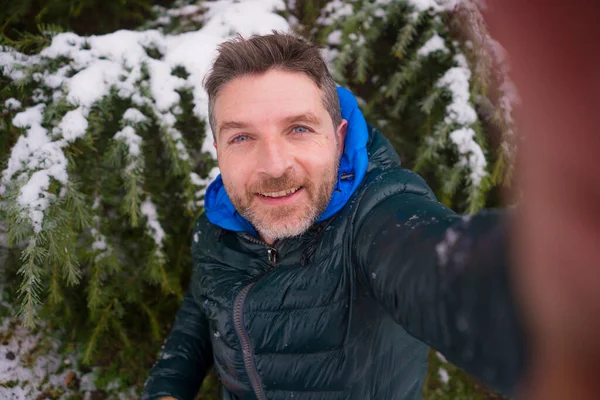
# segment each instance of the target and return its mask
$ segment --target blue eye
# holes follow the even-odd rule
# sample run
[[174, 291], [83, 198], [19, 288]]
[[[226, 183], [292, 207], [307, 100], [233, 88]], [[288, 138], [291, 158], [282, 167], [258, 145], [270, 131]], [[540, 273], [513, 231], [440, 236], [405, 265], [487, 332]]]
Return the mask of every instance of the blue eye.
[[309, 131], [309, 129], [303, 126], [297, 126], [292, 129], [292, 132], [297, 133], [308, 133]]
[[246, 135], [241, 135], [234, 137], [231, 141], [231, 143], [241, 143], [246, 141], [250, 138]]

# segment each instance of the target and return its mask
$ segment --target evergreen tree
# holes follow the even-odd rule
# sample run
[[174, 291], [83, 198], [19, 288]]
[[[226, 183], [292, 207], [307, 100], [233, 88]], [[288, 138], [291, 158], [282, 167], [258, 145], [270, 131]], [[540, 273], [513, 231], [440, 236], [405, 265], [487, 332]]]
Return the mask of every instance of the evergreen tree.
[[165, 62], [166, 37], [155, 31], [142, 32], [123, 31], [112, 34], [86, 38], [70, 33], [56, 34], [51, 46], [29, 57], [4, 46], [2, 53], [2, 127], [0, 134], [4, 158], [0, 192], [2, 196], [2, 220], [8, 245], [14, 253], [5, 273], [16, 272], [21, 284], [16, 293], [21, 303], [20, 312], [28, 326], [34, 326], [39, 310], [56, 323], [59, 315], [64, 319], [59, 324], [75, 329], [73, 333], [85, 338], [84, 361], [90, 362], [99, 345], [109, 337], [119, 338], [110, 345], [127, 353], [146, 332], [151, 332], [153, 340], [160, 340], [165, 335], [165, 326], [183, 292], [182, 285], [190, 271], [190, 234], [194, 221], [202, 212], [203, 193], [215, 164], [214, 157], [201, 149], [206, 137], [205, 123], [195, 111], [198, 90], [191, 86], [186, 66]]
[[[52, 25], [81, 34], [98, 34], [110, 32], [120, 29], [132, 29], [150, 17], [152, 13], [152, 4], [158, 3], [169, 4], [174, 0], [134, 0], [130, 1], [114, 0], [47, 0], [43, 1], [27, 0], [10, 0], [2, 2], [4, 6], [0, 8], [0, 32], [4, 43], [14, 46], [23, 43], [23, 34], [31, 40], [36, 32], [38, 26]], [[35, 47], [21, 50], [35, 51]]]
[[497, 191], [488, 196], [492, 189], [510, 181], [512, 160], [514, 156], [512, 108], [517, 98], [508, 77], [501, 47], [487, 35], [481, 15], [473, 2], [439, 1], [333, 0], [325, 3], [316, 21], [314, 9], [322, 2], [312, 1], [295, 4], [295, 15], [304, 25], [302, 31], [324, 46], [324, 55], [331, 65], [334, 76], [339, 83], [351, 88], [362, 100], [362, 106], [368, 121], [383, 131], [392, 141], [406, 166], [425, 176], [443, 202], [455, 209], [472, 213], [487, 205], [498, 205]]

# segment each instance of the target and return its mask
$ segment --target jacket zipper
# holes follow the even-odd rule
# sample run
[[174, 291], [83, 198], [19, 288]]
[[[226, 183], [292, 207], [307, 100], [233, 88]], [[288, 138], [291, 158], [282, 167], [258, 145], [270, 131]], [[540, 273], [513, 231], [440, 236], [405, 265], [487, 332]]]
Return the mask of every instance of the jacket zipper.
[[244, 327], [243, 312], [243, 306], [248, 292], [256, 282], [252, 282], [248, 286], [244, 287], [235, 299], [234, 312], [234, 324], [239, 337], [242, 349], [244, 362], [245, 367], [250, 379], [251, 385], [256, 396], [260, 400], [265, 400], [266, 398], [256, 368], [248, 335]]
[[[250, 290], [256, 283], [260, 277], [259, 277], [241, 290], [234, 301], [234, 325], [240, 341], [242, 349], [245, 368], [249, 376], [253, 390], [258, 400], [265, 400], [266, 398], [256, 366], [252, 347], [250, 343], [249, 336], [245, 328], [243, 312], [244, 303], [247, 295]], [[256, 239], [250, 236], [246, 236], [247, 239], [255, 243], [266, 245], [269, 264], [271, 269], [275, 267], [277, 262], [277, 250], [266, 243]]]

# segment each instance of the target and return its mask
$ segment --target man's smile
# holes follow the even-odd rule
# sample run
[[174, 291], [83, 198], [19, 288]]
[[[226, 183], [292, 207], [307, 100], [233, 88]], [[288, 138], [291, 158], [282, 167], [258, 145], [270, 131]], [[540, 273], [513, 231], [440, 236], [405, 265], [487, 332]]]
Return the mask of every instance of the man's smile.
[[266, 192], [258, 193], [258, 195], [265, 197], [274, 198], [278, 198], [290, 196], [302, 188], [302, 186], [298, 186], [300, 187], [295, 187], [275, 192]]
[[278, 205], [289, 204], [294, 201], [306, 190], [301, 186], [276, 192], [257, 193], [256, 196], [260, 201], [268, 205]]

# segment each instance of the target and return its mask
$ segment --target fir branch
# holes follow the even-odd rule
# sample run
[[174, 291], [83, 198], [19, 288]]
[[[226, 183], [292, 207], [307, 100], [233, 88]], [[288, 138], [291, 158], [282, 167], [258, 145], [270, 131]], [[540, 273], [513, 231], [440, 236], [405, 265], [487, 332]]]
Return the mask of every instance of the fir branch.
[[79, 283], [81, 276], [81, 271], [75, 253], [77, 234], [73, 231], [71, 223], [72, 217], [77, 212], [72, 209], [64, 208], [62, 202], [54, 202], [48, 209], [46, 217], [44, 230], [40, 233], [40, 237], [44, 237], [48, 252], [47, 262], [52, 263], [57, 263], [61, 266], [63, 278], [69, 286], [73, 286]]
[[423, 141], [417, 152], [417, 156], [413, 170], [418, 173], [421, 173], [435, 157], [442, 146], [442, 135], [433, 134], [436, 136], [427, 136], [423, 138]]
[[479, 185], [468, 185], [468, 205], [467, 214], [473, 214], [479, 211], [484, 207], [485, 203], [485, 195], [489, 189], [489, 182], [486, 176]]
[[153, 310], [144, 302], [140, 303], [140, 304], [142, 308], [147, 315], [149, 319], [151, 327], [152, 337], [156, 340], [160, 340], [160, 339], [162, 335], [159, 323]]
[[82, 275], [80, 267], [76, 259], [72, 255], [72, 250], [65, 246], [64, 249], [64, 255], [65, 259], [63, 265], [63, 277], [65, 278], [67, 285], [72, 286], [77, 285], [80, 281]]
[[350, 46], [346, 45], [342, 47], [334, 61], [334, 67], [332, 73], [337, 82], [346, 83], [345, 71], [348, 65], [350, 65], [354, 58], [354, 49]]
[[386, 96], [389, 97], [396, 98], [407, 83], [413, 82], [415, 78], [422, 66], [422, 59], [418, 56], [413, 56], [407, 63], [400, 71], [395, 72], [390, 81], [390, 83], [386, 92]]
[[21, 185], [14, 184], [14, 183], [7, 184], [5, 202], [7, 206], [8, 228], [8, 243], [9, 247], [14, 247], [20, 245], [33, 235], [33, 230], [28, 216], [17, 200], [20, 190]]
[[14, 40], [5, 35], [0, 32], [0, 45], [8, 46], [22, 53], [29, 54], [37, 53], [50, 44], [51, 38], [45, 35], [39, 33], [23, 32], [18, 32], [17, 34], [18, 38]]
[[43, 247], [36, 245], [36, 237], [31, 239], [21, 255], [22, 264], [17, 273], [22, 276], [22, 281], [18, 291], [22, 301], [19, 313], [24, 319], [24, 325], [29, 328], [33, 328], [37, 320], [37, 313], [36, 309], [41, 305], [40, 296], [43, 286], [42, 282], [43, 270], [41, 266], [46, 256], [47, 252]]
[[66, 191], [64, 199], [64, 204], [65, 210], [69, 210], [69, 214], [71, 218], [72, 223], [77, 230], [82, 231], [91, 225], [92, 218], [90, 210], [84, 194], [80, 192], [76, 189], [77, 186], [71, 181], [66, 187]]
[[[87, 253], [90, 265], [86, 291], [87, 293], [87, 306], [90, 311], [95, 312], [106, 304], [110, 298], [110, 290], [106, 289], [105, 282], [110, 282], [110, 277], [122, 270], [118, 260], [115, 256], [112, 247], [107, 245], [107, 249], [100, 253], [96, 250]], [[131, 290], [128, 286], [127, 291]]]
[[498, 157], [494, 165], [491, 177], [491, 180], [494, 185], [501, 184], [504, 179], [504, 176], [506, 168], [504, 152], [502, 152], [500, 156], [501, 157]]
[[451, 198], [455, 195], [458, 188], [463, 178], [464, 172], [464, 168], [456, 163], [450, 170], [449, 176], [442, 177], [443, 186], [442, 187], [444, 194]]
[[[95, 322], [95, 326], [85, 348], [83, 358], [83, 363], [89, 365], [92, 361], [94, 352], [97, 346], [97, 342], [102, 333], [104, 333], [110, 326], [111, 313], [113, 309], [116, 299], [113, 298], [99, 313], [100, 313], [98, 317], [94, 318]], [[92, 313], [92, 317], [94, 317], [96, 313]]]
[[444, 91], [438, 87], [434, 87], [431, 91], [427, 97], [421, 102], [421, 106], [420, 108], [425, 114], [430, 115], [434, 107], [440, 100]]
[[155, 249], [148, 258], [146, 263], [147, 267], [147, 279], [150, 284], [159, 284], [166, 293], [175, 294], [180, 293], [180, 288], [173, 284], [172, 280], [169, 277], [165, 268], [166, 261], [165, 256], [159, 249]]
[[135, 228], [139, 225], [139, 220], [141, 217], [141, 209], [140, 211], [142, 190], [141, 186], [142, 180], [141, 175], [135, 166], [132, 168], [129, 167], [122, 170], [122, 176], [124, 181], [124, 185], [126, 190], [123, 204], [125, 213], [130, 216], [130, 220], [131, 226]]
[[413, 42], [417, 33], [417, 27], [421, 19], [422, 12], [417, 18], [408, 18], [408, 20], [403, 27], [399, 30], [396, 42], [392, 48], [392, 53], [398, 60], [402, 61], [405, 57], [407, 53], [408, 46]]
[[163, 127], [161, 136], [165, 145], [166, 154], [170, 162], [171, 172], [174, 176], [188, 175], [190, 171], [189, 157], [186, 144], [180, 132], [174, 128], [170, 127]]
[[181, 183], [182, 189], [182, 200], [186, 206], [185, 205], [184, 211], [186, 215], [193, 218], [201, 207], [198, 207], [197, 202], [198, 193], [202, 192], [207, 188], [201, 188], [199, 191], [197, 186], [195, 186], [191, 180], [190, 175], [186, 175]]
[[105, 159], [106, 164], [119, 170], [125, 192], [121, 208], [125, 215], [130, 216], [130, 223], [133, 228], [138, 227], [141, 216], [141, 195], [143, 191], [142, 187], [144, 180], [142, 175], [143, 171], [142, 159], [138, 157], [131, 157], [126, 140], [118, 139], [112, 141]]
[[408, 96], [400, 96], [394, 103], [393, 107], [389, 110], [390, 116], [391, 116], [395, 118], [399, 118], [402, 111], [404, 111], [405, 107], [407, 106], [407, 102]]
[[129, 350], [133, 347], [132, 346], [131, 342], [123, 325], [117, 318], [111, 318], [110, 322], [110, 326], [112, 331], [117, 333], [121, 342], [124, 345], [125, 349], [123, 350]]
[[51, 281], [49, 294], [48, 298], [51, 304], [57, 304], [61, 303], [64, 299], [60, 284], [60, 280], [58, 270], [58, 265], [57, 261], [52, 263]]
[[363, 45], [358, 48], [356, 52], [355, 69], [355, 78], [358, 83], [363, 83], [367, 80], [369, 68], [373, 54], [372, 53], [367, 45]]
[[101, 267], [98, 262], [94, 262], [91, 266], [92, 273], [89, 279], [87, 286], [87, 306], [90, 310], [94, 311], [98, 309], [103, 303], [101, 294], [101, 290], [102, 284], [100, 276], [101, 271]]

